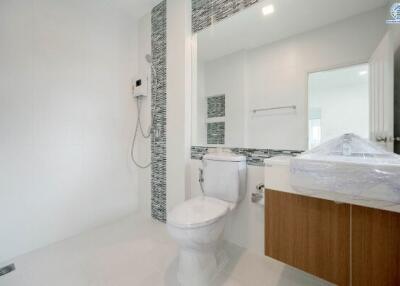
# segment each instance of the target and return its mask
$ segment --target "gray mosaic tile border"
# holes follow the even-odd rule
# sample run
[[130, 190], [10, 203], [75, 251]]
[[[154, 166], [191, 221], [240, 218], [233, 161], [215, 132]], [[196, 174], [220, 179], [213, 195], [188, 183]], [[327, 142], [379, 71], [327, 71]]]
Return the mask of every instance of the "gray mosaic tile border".
[[225, 144], [225, 122], [215, 122], [211, 123], [207, 123], [207, 144]]
[[[240, 148], [223, 148], [228, 149], [232, 151], [233, 153], [242, 155], [246, 156], [247, 164], [255, 166], [264, 166], [264, 159], [274, 157], [274, 156], [285, 155], [295, 156], [302, 153], [304, 151], [288, 150], [284, 150], [262, 149]], [[191, 146], [191, 159], [201, 160], [206, 153], [210, 150], [215, 149], [215, 147]]]
[[207, 118], [224, 117], [225, 115], [225, 95], [220, 95], [216, 96], [211, 96], [207, 98]]
[[220, 21], [250, 6], [258, 2], [260, 0], [192, 0], [192, 30], [194, 33], [199, 31], [211, 25], [216, 22]]
[[166, 222], [166, 132], [166, 0], [164, 0], [152, 9], [151, 14], [151, 24], [152, 28], [151, 37], [151, 48], [154, 68], [156, 72], [152, 71], [152, 114], [154, 131], [151, 138], [151, 156], [152, 160], [151, 173], [151, 214], [153, 218], [162, 222]]

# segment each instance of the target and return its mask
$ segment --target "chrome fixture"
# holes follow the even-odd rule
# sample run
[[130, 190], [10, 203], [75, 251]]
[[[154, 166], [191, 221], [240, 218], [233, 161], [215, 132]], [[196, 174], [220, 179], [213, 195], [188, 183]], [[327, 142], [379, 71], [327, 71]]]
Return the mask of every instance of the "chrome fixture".
[[201, 189], [201, 190], [204, 196], [204, 190], [203, 186], [204, 180], [204, 172], [202, 168], [199, 168], [199, 182]]
[[257, 203], [261, 201], [264, 197], [265, 188], [264, 184], [261, 183], [256, 186], [256, 192], [252, 193], [251, 196], [251, 200], [253, 203]]
[[400, 137], [389, 137], [389, 138], [385, 136], [386, 137], [380, 136], [378, 136], [375, 138], [377, 142], [385, 142], [385, 143], [389, 141], [390, 142], [400, 142]]
[[[141, 120], [141, 106], [142, 100], [145, 96], [136, 96], [135, 99], [136, 99], [137, 113], [136, 125], [130, 151], [131, 159], [132, 161], [138, 168], [145, 169], [151, 166], [152, 162], [151, 160], [146, 164], [140, 164], [135, 157], [134, 150], [135, 145], [139, 130], [141, 135], [144, 139], [150, 139], [152, 133], [157, 139], [159, 136], [159, 129], [154, 127], [153, 116], [153, 112], [150, 117], [151, 121], [148, 129], [145, 133]], [[146, 54], [145, 57], [146, 61], [148, 62], [153, 73], [155, 89], [157, 89], [157, 75], [156, 70], [153, 63], [153, 58], [150, 54]], [[152, 88], [152, 84], [150, 84], [150, 88], [146, 92], [151, 93]], [[147, 82], [149, 82], [149, 78], [147, 78]], [[139, 85], [141, 84], [139, 81]]]
[[387, 137], [377, 136], [376, 139], [377, 142], [385, 142], [385, 144], [388, 140], [388, 138]]
[[289, 109], [296, 110], [297, 108], [297, 106], [295, 105], [289, 105], [287, 106], [282, 106], [266, 108], [254, 109], [253, 108], [252, 112], [255, 113], [263, 111], [277, 110], [284, 109]]

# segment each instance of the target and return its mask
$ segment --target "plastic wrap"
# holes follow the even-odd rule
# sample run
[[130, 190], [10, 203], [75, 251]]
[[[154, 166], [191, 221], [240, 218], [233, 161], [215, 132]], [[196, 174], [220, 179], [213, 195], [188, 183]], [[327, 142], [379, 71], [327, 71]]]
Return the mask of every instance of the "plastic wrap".
[[353, 134], [347, 134], [331, 140], [291, 160], [290, 165], [290, 184], [296, 191], [315, 195], [317, 194], [340, 201], [348, 199], [367, 200], [373, 200], [395, 204], [400, 203], [400, 156], [385, 150], [371, 142]]

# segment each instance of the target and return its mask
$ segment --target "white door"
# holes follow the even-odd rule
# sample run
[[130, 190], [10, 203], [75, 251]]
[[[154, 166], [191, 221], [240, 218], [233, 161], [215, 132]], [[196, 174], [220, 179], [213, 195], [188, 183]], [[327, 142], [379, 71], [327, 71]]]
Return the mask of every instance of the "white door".
[[382, 145], [389, 151], [393, 151], [394, 119], [394, 52], [392, 36], [390, 31], [388, 31], [369, 61], [370, 71], [370, 139]]

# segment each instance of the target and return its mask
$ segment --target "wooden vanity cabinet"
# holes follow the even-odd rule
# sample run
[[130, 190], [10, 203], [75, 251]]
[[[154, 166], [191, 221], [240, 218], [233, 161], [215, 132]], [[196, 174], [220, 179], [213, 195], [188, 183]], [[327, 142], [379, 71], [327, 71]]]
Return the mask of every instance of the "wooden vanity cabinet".
[[350, 246], [350, 206], [346, 204], [337, 204], [333, 202], [287, 193], [267, 190], [265, 198], [265, 255], [266, 255], [333, 283], [340, 285], [346, 285], [350, 278], [349, 268]]
[[360, 285], [367, 286], [383, 285], [387, 286], [400, 285], [400, 214], [398, 213], [363, 207], [352, 205], [352, 211], [351, 213], [352, 221], [352, 286]]
[[333, 283], [338, 285], [367, 286], [389, 286], [400, 285], [400, 214], [392, 212], [345, 204], [340, 204], [330, 201], [277, 191], [267, 190], [265, 198], [265, 255], [266, 255]]

